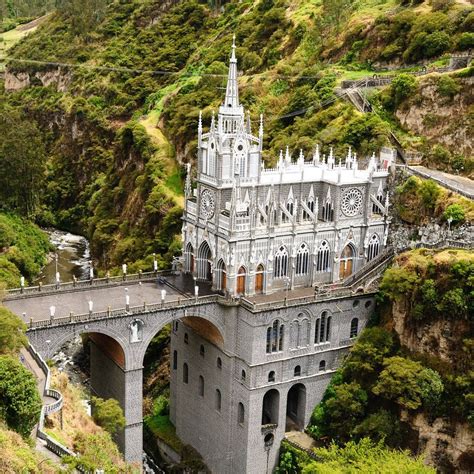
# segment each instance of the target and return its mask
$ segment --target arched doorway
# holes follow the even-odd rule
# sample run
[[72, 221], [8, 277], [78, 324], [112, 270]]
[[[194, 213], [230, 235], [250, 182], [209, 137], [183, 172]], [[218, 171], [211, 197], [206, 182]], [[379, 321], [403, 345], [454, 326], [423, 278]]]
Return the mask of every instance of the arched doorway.
[[200, 280], [212, 280], [211, 263], [211, 259], [212, 257], [210, 248], [207, 242], [205, 240], [199, 248], [198, 252], [197, 263], [197, 278]]
[[354, 262], [355, 252], [354, 247], [349, 243], [343, 250], [341, 254], [340, 263], [339, 278], [344, 279], [351, 275], [354, 269]]
[[263, 400], [262, 413], [262, 425], [274, 424], [278, 425], [279, 417], [279, 393], [277, 389], [272, 389], [265, 393]]
[[305, 420], [306, 390], [303, 384], [299, 383], [291, 387], [288, 393], [287, 398], [286, 423], [286, 427], [285, 431], [302, 431], [304, 428]]
[[259, 264], [256, 270], [255, 281], [255, 293], [259, 294], [263, 293], [264, 285], [264, 268], [263, 264]]
[[218, 291], [220, 291], [225, 292], [226, 290], [227, 276], [226, 271], [226, 266], [223, 260], [221, 259], [220, 259], [217, 265], [216, 270], [216, 287]]
[[239, 295], [243, 295], [245, 294], [246, 276], [246, 271], [245, 267], [241, 266], [238, 271], [237, 278], [237, 288], [236, 293]]

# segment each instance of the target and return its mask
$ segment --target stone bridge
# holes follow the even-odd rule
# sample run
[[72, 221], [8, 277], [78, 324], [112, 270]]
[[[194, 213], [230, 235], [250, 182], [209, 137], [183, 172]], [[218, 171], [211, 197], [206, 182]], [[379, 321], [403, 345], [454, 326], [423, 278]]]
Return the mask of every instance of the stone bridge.
[[[178, 320], [183, 321], [197, 333], [228, 354], [236, 354], [239, 350], [238, 343], [239, 324], [267, 325], [272, 317], [289, 318], [301, 312], [304, 307], [313, 312], [320, 311], [319, 307], [332, 308], [339, 314], [351, 314], [353, 299], [373, 298], [374, 289], [364, 286], [364, 278], [373, 281], [394, 255], [391, 251], [376, 258], [370, 267], [346, 285], [338, 284], [333, 287], [305, 288], [236, 300], [212, 293], [207, 282], [198, 282], [199, 290], [196, 296], [195, 281], [189, 276], [153, 273], [94, 280], [10, 290], [3, 303], [21, 317], [27, 325], [27, 335], [32, 345], [44, 360], [50, 359], [66, 343], [83, 334], [88, 334], [91, 342], [91, 387], [93, 392], [103, 398], [115, 398], [121, 403], [126, 419], [126, 427], [117, 439], [127, 461], [141, 462], [142, 453], [142, 381], [144, 357], [150, 342], [165, 325], [172, 323], [174, 328]], [[351, 346], [353, 340], [346, 337], [334, 342], [334, 349]], [[348, 324], [344, 316], [340, 324]], [[364, 313], [360, 317], [368, 316]]]

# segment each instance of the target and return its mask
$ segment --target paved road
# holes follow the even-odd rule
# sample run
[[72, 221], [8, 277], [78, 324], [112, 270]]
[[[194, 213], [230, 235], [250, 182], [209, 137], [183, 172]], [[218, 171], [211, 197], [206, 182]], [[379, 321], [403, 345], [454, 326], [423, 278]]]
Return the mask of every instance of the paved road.
[[140, 284], [133, 284], [126, 286], [95, 288], [67, 293], [59, 293], [40, 296], [33, 296], [21, 299], [4, 301], [4, 305], [21, 317], [25, 322], [29, 322], [31, 317], [35, 321], [46, 320], [50, 318], [50, 307], [55, 305], [55, 318], [68, 317], [71, 311], [75, 314], [86, 314], [89, 310], [89, 301], [93, 301], [93, 312], [106, 311], [110, 305], [111, 310], [125, 308], [126, 298], [127, 293], [130, 299], [130, 306], [140, 306], [145, 302], [149, 304], [161, 302], [161, 289], [167, 290], [166, 301], [177, 300], [180, 295], [178, 291], [168, 286], [154, 282], [145, 282]]
[[462, 194], [467, 195], [472, 199], [474, 199], [474, 181], [466, 177], [451, 174], [436, 170], [432, 170], [423, 166], [410, 166], [409, 168], [415, 172], [432, 178], [440, 184], [444, 184], [449, 188]]

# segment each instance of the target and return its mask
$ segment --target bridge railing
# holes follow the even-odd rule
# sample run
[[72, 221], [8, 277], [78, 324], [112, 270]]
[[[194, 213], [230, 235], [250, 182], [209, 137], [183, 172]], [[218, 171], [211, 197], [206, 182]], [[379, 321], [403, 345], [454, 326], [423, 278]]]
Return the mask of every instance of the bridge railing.
[[124, 316], [130, 316], [170, 309], [188, 308], [191, 306], [198, 306], [216, 301], [222, 297], [218, 295], [208, 295], [197, 297], [178, 297], [178, 299], [149, 304], [145, 303], [141, 305], [114, 309], [77, 314], [72, 313], [68, 316], [55, 318], [48, 318], [43, 320], [31, 321], [28, 325], [30, 329], [44, 328], [50, 326], [56, 326], [60, 325], [106, 319]]
[[85, 280], [78, 280], [66, 282], [62, 282], [55, 284], [39, 285], [27, 287], [20, 287], [7, 290], [5, 299], [17, 299], [23, 296], [30, 296], [36, 294], [41, 295], [62, 292], [68, 292], [90, 288], [96, 288], [118, 286], [125, 284], [130, 284], [149, 281], [152, 281], [158, 278], [168, 276], [172, 274], [171, 270], [151, 272], [141, 272], [134, 274], [129, 274], [117, 276], [112, 276], [100, 278], [96, 278]]

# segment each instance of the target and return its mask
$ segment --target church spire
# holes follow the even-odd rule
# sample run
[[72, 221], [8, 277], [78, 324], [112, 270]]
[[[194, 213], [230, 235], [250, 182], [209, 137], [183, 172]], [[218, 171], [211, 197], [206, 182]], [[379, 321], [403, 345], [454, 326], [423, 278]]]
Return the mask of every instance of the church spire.
[[235, 108], [239, 107], [238, 87], [237, 80], [237, 61], [235, 53], [236, 48], [235, 41], [235, 34], [233, 37], [232, 50], [229, 67], [228, 76], [224, 106], [231, 108]]

